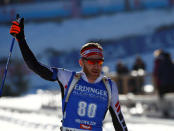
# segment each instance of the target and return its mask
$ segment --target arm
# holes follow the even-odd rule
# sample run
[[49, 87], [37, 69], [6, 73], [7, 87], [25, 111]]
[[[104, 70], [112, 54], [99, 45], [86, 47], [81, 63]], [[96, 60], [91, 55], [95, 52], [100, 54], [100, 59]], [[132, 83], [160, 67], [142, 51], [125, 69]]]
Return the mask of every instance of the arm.
[[30, 69], [32, 70], [40, 76], [45, 79], [50, 81], [54, 81], [57, 80], [59, 84], [61, 89], [62, 97], [63, 99], [68, 83], [70, 78], [72, 74], [72, 72], [68, 70], [59, 68], [49, 68], [39, 63], [32, 52], [29, 48], [27, 44], [25, 39], [22, 39], [18, 40], [18, 41], [20, 48], [22, 54], [25, 61]]
[[14, 36], [17, 40], [19, 44], [20, 49], [23, 57], [28, 67], [37, 74], [43, 78], [47, 80], [53, 81], [57, 80], [57, 76], [55, 75], [56, 73], [56, 69], [52, 68], [49, 68], [45, 66], [38, 62], [36, 58], [28, 46], [26, 40], [25, 41], [24, 28], [24, 18], [22, 18], [19, 24], [18, 21], [13, 21], [12, 24], [10, 31], [10, 34]]
[[121, 111], [121, 109], [118, 96], [118, 92], [116, 84], [113, 82], [112, 83], [112, 94], [111, 105], [109, 109], [112, 119], [113, 124], [116, 131], [128, 131], [123, 115]]
[[19, 39], [18, 41], [21, 52], [24, 59], [28, 67], [37, 74], [41, 77], [47, 80], [54, 81], [58, 78], [54, 75], [54, 68], [49, 68], [42, 64], [38, 62], [36, 58], [28, 46], [25, 39]]
[[20, 49], [23, 57], [28, 67], [37, 74], [43, 78], [50, 81], [58, 81], [59, 84], [61, 89], [62, 95], [63, 98], [64, 94], [64, 93], [66, 90], [67, 85], [70, 78], [72, 74], [72, 72], [67, 70], [55, 68], [49, 68], [45, 66], [38, 62], [36, 58], [32, 52], [27, 44], [26, 39], [25, 41], [24, 28], [24, 19], [22, 18], [19, 24], [17, 21], [13, 21], [12, 24], [10, 31], [10, 34], [14, 36], [17, 40], [19, 44]]

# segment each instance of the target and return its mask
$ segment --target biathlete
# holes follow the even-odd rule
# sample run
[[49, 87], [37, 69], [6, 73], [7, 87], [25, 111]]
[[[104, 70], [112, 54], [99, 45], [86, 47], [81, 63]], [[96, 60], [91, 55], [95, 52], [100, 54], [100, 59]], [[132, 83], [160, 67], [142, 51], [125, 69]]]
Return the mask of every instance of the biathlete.
[[107, 111], [109, 110], [111, 115], [114, 127], [116, 131], [126, 131], [128, 130], [123, 116], [121, 110], [118, 95], [118, 90], [116, 84], [110, 79], [105, 76], [101, 73], [102, 67], [104, 60], [103, 53], [103, 49], [100, 44], [96, 43], [88, 43], [82, 46], [80, 53], [81, 58], [79, 59], [79, 63], [83, 71], [77, 72], [68, 70], [61, 68], [49, 67], [42, 65], [44, 64], [39, 63], [27, 44], [24, 33], [24, 18], [22, 18], [20, 22], [14, 21], [13, 22], [9, 33], [16, 37], [23, 57], [25, 61], [29, 68], [41, 77], [46, 80], [53, 81], [58, 81], [61, 88], [62, 100], [62, 112], [63, 114], [61, 131], [102, 131], [103, 121], [105, 117]]

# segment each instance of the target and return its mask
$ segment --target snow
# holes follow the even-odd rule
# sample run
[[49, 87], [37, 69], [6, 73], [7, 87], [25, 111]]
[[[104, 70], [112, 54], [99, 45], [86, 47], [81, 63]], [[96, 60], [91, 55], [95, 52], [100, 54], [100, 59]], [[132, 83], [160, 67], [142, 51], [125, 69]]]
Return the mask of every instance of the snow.
[[[2, 97], [1, 102], [1, 108], [5, 107], [6, 108], [15, 108], [13, 109], [17, 108], [21, 110], [26, 109], [26, 106], [28, 110], [32, 111], [37, 110], [41, 108], [41, 103], [42, 103], [41, 99], [38, 99], [39, 96], [33, 95], [28, 95], [30, 96], [25, 96], [18, 98], [9, 98], [3, 99]], [[28, 106], [28, 105], [32, 105], [33, 106]], [[8, 102], [8, 106], [7, 104]]]
[[[10, 131], [14, 129], [20, 131], [24, 131], [22, 130], [29, 131], [54, 131], [59, 130], [60, 126], [61, 126], [61, 122], [60, 122], [62, 117], [61, 110], [60, 97], [61, 99], [60, 93], [57, 95], [52, 94], [52, 95], [47, 92], [43, 93], [43, 92], [38, 94], [32, 95], [27, 95], [24, 97], [15, 98], [11, 99], [10, 98], [2, 97], [0, 103], [0, 117], [1, 129], [4, 131]], [[173, 131], [174, 129], [173, 124], [174, 120], [172, 119], [167, 119], [156, 117], [157, 118], [150, 117], [144, 116], [146, 115], [134, 116], [130, 115], [129, 113], [124, 111], [124, 107], [122, 107], [124, 114], [124, 115], [129, 131], [145, 131], [149, 130], [150, 131], [154, 130], [163, 131]], [[110, 116], [107, 113], [104, 123], [103, 131], [114, 131]], [[55, 101], [56, 105], [52, 104], [47, 104], [49, 103], [51, 99], [57, 100]], [[36, 105], [42, 105], [40, 108], [35, 108]], [[56, 107], [55, 109], [51, 109], [51, 105]], [[121, 100], [125, 99], [122, 95]], [[44, 104], [47, 108], [43, 109]], [[148, 98], [150, 103], [151, 100]], [[11, 105], [12, 104], [11, 108], [9, 105]]]

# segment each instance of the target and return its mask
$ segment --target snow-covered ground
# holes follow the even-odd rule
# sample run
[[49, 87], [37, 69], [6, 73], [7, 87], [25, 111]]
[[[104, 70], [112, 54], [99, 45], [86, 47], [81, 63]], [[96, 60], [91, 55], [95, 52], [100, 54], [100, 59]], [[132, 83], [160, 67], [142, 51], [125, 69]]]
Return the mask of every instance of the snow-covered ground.
[[[61, 97], [59, 93], [56, 95], [46, 92], [47, 93], [32, 95], [28, 95], [24, 97], [14, 98], [8, 98], [2, 97], [0, 103], [0, 118], [1, 130], [6, 131], [16, 130], [21, 131], [58, 131], [61, 125], [61, 116], [62, 118], [60, 99]], [[150, 117], [146, 117], [148, 116], [142, 114], [138, 116], [133, 116], [129, 113], [125, 111], [125, 107], [123, 107], [124, 116], [128, 127], [129, 131], [148, 131], [146, 130], [153, 131], [173, 131], [174, 129], [173, 122], [174, 124], [174, 119], [167, 119], [156, 117], [157, 118]], [[114, 130], [109, 114], [108, 114], [104, 122], [104, 125], [103, 130], [106, 131], [114, 131]], [[123, 96], [119, 98], [122, 102], [125, 96]], [[149, 102], [151, 101], [149, 98]], [[55, 107], [57, 108], [52, 108]]]
[[[14, 112], [6, 110], [1, 110], [0, 108], [0, 116], [1, 130], [6, 131], [16, 130], [19, 131], [59, 131], [60, 125], [61, 125], [60, 121], [61, 119], [55, 114], [49, 115], [42, 113], [26, 113]], [[158, 119], [149, 118], [145, 117], [132, 117], [126, 116], [125, 118], [127, 122], [127, 124], [129, 131], [148, 131], [146, 130], [153, 131], [173, 131], [174, 129], [173, 124], [174, 120]], [[104, 131], [114, 131], [113, 124], [110, 122], [104, 124]], [[138, 119], [138, 123], [137, 121]]]

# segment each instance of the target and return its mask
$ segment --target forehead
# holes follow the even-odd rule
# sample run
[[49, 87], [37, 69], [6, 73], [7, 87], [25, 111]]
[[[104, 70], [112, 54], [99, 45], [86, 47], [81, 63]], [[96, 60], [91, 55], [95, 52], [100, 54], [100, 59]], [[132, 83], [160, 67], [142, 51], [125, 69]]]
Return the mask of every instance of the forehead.
[[90, 56], [86, 58], [90, 59], [102, 59], [103, 57], [99, 55], [90, 55]]

